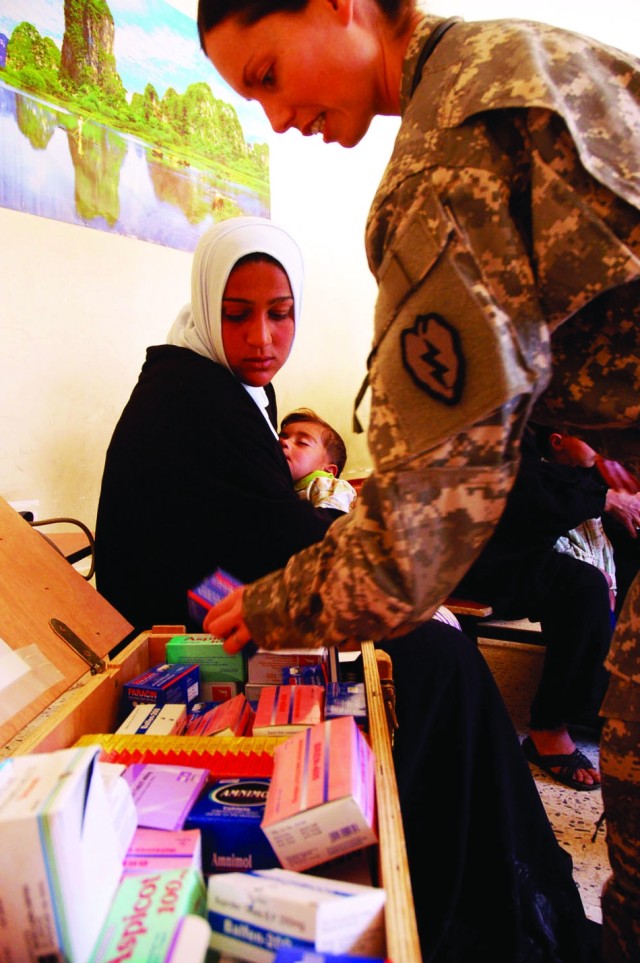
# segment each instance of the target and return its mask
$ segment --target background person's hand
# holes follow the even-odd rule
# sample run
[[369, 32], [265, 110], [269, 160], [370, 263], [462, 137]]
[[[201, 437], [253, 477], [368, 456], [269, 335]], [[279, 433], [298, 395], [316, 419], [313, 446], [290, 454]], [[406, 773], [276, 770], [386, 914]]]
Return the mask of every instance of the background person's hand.
[[204, 631], [224, 640], [224, 650], [230, 654], [234, 654], [241, 650], [250, 640], [250, 635], [242, 614], [242, 603], [244, 591], [244, 586], [233, 591], [208, 611], [203, 622]]
[[633, 538], [637, 538], [640, 525], [640, 494], [631, 494], [625, 491], [616, 491], [610, 488], [607, 492], [605, 504], [605, 511], [609, 513], [623, 525]]

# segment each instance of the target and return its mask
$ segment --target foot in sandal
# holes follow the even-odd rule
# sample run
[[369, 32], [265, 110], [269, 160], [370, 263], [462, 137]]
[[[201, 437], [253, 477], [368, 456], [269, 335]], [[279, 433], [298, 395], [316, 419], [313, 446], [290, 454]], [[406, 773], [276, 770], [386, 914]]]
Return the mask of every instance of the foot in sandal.
[[589, 791], [597, 789], [600, 784], [600, 774], [591, 761], [575, 745], [566, 727], [553, 730], [532, 730], [529, 737], [524, 739], [522, 745], [524, 753], [528, 761], [534, 764], [560, 783], [580, 791]]

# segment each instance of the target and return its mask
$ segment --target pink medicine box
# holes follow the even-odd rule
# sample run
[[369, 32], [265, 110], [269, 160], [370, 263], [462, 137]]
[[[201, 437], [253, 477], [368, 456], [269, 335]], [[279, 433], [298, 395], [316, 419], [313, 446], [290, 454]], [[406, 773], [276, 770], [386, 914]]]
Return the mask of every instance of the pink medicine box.
[[294, 735], [275, 748], [273, 773], [261, 826], [283, 867], [287, 869], [302, 871], [376, 842], [375, 817], [374, 756], [371, 748], [352, 717], [346, 716], [321, 723]]

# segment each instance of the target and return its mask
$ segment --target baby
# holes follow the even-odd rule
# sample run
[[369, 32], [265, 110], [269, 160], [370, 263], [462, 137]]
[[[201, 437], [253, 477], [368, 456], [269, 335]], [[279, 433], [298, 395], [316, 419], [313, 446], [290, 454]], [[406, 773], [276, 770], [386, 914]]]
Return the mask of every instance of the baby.
[[354, 505], [357, 495], [353, 486], [347, 481], [339, 477], [346, 462], [346, 450], [344, 442], [337, 431], [310, 409], [302, 408], [287, 415], [282, 421], [279, 435], [280, 443], [291, 472], [295, 490], [301, 498], [308, 500], [316, 507], [332, 508], [347, 513]]

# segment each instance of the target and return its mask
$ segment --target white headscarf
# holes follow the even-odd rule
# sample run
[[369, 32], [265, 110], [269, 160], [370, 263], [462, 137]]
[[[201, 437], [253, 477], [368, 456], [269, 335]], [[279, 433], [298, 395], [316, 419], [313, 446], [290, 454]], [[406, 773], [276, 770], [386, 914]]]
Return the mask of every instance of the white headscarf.
[[[168, 334], [167, 343], [192, 350], [231, 370], [224, 352], [221, 321], [221, 308], [223, 295], [229, 275], [237, 261], [249, 254], [264, 253], [276, 259], [282, 266], [288, 277], [294, 300], [294, 313], [296, 328], [300, 316], [303, 276], [303, 262], [299, 247], [286, 231], [266, 218], [248, 216], [228, 219], [216, 224], [202, 235], [194, 253], [191, 280], [191, 303], [181, 309]], [[267, 398], [264, 389], [243, 385], [266, 417]]]

